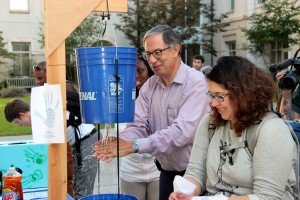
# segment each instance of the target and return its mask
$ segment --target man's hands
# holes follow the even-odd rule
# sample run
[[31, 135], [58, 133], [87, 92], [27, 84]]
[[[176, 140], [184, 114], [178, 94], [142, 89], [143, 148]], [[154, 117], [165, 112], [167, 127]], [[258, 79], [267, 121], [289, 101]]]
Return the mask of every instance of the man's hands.
[[118, 143], [117, 145], [118, 140], [117, 137], [108, 137], [104, 139], [99, 141], [96, 141], [94, 147], [94, 156], [98, 159], [99, 159], [108, 163], [112, 161], [112, 159], [118, 156], [120, 157], [125, 156], [134, 152], [132, 145], [132, 141], [127, 141], [119, 138], [119, 155], [117, 154], [118, 150]]

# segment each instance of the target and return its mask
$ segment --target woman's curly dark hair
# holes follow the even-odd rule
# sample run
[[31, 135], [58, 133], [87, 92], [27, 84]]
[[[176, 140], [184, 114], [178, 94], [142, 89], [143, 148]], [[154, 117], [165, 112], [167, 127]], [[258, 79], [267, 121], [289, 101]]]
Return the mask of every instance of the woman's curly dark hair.
[[[227, 90], [229, 91], [229, 98], [234, 111], [234, 118], [238, 121], [235, 121], [232, 127], [238, 134], [263, 117], [264, 114], [269, 111], [269, 105], [276, 91], [276, 86], [270, 73], [261, 69], [260, 69], [247, 59], [239, 56], [225, 56], [218, 59], [217, 63], [207, 75], [207, 79], [223, 86]], [[225, 121], [218, 112], [216, 108], [212, 107], [212, 115], [214, 123], [217, 127], [223, 125]]]

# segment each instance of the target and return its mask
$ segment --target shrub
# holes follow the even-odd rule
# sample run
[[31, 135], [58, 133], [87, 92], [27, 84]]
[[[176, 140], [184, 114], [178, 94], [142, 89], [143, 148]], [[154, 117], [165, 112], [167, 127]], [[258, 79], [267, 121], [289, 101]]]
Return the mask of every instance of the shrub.
[[7, 87], [7, 83], [5, 79], [4, 81], [0, 82], [0, 91], [2, 88], [6, 88]]
[[26, 89], [22, 88], [12, 87], [7, 87], [9, 88], [5, 88], [1, 90], [1, 96], [2, 98], [13, 97], [23, 97], [28, 96], [28, 93]]

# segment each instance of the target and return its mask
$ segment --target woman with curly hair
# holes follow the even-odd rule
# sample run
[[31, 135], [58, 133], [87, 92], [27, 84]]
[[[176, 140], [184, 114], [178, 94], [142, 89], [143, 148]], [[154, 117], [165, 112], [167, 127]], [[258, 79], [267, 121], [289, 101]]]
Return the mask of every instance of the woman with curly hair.
[[[275, 114], [269, 112], [269, 103], [276, 91], [276, 86], [270, 74], [258, 68], [251, 62], [245, 58], [236, 56], [226, 56], [219, 59], [217, 63], [207, 75], [208, 84], [209, 90], [206, 94], [211, 98], [210, 103], [212, 110], [200, 123], [197, 130], [188, 167], [184, 177], [197, 186], [192, 194], [185, 194], [177, 192], [173, 192], [169, 198], [170, 200], [191, 199], [196, 200], [205, 198], [212, 199], [232, 200], [257, 199], [294, 199], [293, 194], [293, 188], [296, 182], [296, 176], [293, 166], [296, 161], [297, 152], [297, 148], [289, 129], [283, 120], [277, 117], [273, 117], [266, 119], [266, 116]], [[247, 138], [251, 137], [251, 134], [256, 134], [256, 143], [254, 147], [253, 156], [248, 148]], [[214, 134], [210, 135], [209, 127], [213, 124], [215, 128]], [[208, 196], [200, 198], [200, 194]]]

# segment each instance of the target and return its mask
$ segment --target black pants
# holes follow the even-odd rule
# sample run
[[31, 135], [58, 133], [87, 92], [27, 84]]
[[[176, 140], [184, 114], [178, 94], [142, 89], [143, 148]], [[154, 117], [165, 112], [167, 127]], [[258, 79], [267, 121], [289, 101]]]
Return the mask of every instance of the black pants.
[[185, 171], [178, 172], [176, 171], [167, 171], [161, 168], [160, 163], [156, 160], [155, 162], [157, 167], [159, 171], [161, 171], [159, 183], [159, 200], [168, 200], [170, 194], [174, 191], [173, 184], [174, 179], [176, 175], [184, 176]]

